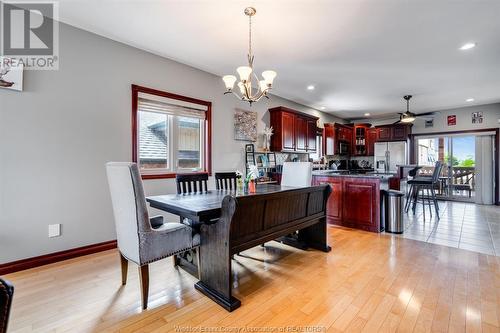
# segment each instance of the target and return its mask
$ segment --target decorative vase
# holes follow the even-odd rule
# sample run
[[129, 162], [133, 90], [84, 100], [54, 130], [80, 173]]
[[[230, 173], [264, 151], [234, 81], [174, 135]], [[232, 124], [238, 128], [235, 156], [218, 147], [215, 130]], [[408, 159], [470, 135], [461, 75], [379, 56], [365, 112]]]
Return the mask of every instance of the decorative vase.
[[248, 184], [248, 192], [251, 193], [255, 193], [256, 191], [256, 185], [255, 181], [251, 180]]

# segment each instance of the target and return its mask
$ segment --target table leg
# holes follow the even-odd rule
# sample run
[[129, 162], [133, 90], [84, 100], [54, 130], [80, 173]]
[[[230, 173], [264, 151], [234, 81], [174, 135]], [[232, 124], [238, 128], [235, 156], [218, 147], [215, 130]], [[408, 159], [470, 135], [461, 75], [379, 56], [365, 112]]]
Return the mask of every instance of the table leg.
[[332, 248], [328, 245], [327, 236], [327, 224], [326, 217], [324, 217], [319, 220], [319, 222], [303, 229], [299, 230], [298, 239], [304, 242], [308, 247], [319, 250], [325, 252], [330, 252]]
[[232, 296], [232, 285], [231, 256], [228, 242], [230, 222], [222, 218], [217, 224], [202, 225], [200, 230], [201, 234], [201, 242], [199, 250], [200, 260], [200, 265], [199, 269], [200, 275], [200, 281], [195, 284], [195, 288], [224, 308], [230, 312], [240, 307], [241, 303], [238, 299]]

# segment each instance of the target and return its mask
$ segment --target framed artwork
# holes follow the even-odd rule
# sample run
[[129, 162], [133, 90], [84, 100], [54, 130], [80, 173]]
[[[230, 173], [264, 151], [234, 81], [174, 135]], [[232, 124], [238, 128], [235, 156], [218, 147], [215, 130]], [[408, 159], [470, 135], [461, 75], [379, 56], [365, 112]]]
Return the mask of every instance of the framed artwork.
[[472, 115], [472, 124], [479, 124], [483, 123], [483, 112], [473, 112]]
[[235, 140], [256, 142], [257, 138], [257, 112], [236, 109], [234, 116], [234, 136]]
[[448, 126], [455, 126], [456, 124], [456, 115], [449, 115], [447, 118], [447, 122]]
[[0, 88], [9, 89], [19, 91], [23, 91], [23, 73], [24, 65], [19, 62], [15, 63], [8, 58], [4, 57], [0, 57]]

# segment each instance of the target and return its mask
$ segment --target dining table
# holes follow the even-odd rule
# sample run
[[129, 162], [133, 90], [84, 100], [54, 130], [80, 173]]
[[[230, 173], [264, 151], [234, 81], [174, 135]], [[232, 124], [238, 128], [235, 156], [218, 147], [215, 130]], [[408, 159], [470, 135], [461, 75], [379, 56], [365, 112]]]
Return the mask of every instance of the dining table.
[[222, 201], [226, 195], [231, 195], [238, 197], [251, 196], [255, 195], [280, 192], [295, 188], [273, 184], [262, 184], [256, 186], [255, 192], [250, 192], [242, 190], [210, 190], [203, 192], [198, 192], [183, 194], [170, 194], [155, 196], [150, 196], [145, 199], [151, 207], [160, 210], [188, 219], [195, 224], [213, 223], [220, 216]]
[[326, 204], [332, 188], [328, 185], [321, 185], [301, 188], [281, 186], [274, 184], [263, 184], [257, 186], [254, 192], [238, 190], [209, 190], [203, 192], [150, 196], [145, 199], [152, 208], [180, 216], [183, 222], [192, 226], [193, 232], [200, 235], [200, 247], [174, 255], [174, 263], [198, 279], [195, 288], [229, 311], [233, 311], [240, 306], [241, 302], [231, 294], [232, 279], [231, 268], [231, 258], [245, 250], [275, 240], [302, 250], [310, 248], [326, 252], [331, 250], [327, 239]]

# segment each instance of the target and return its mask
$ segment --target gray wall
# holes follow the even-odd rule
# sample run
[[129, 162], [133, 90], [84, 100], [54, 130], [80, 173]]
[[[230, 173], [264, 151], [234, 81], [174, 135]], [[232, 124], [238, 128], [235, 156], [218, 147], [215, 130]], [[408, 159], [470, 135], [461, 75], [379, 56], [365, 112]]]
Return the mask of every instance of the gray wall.
[[[220, 77], [101, 37], [69, 26], [60, 24], [60, 71], [25, 71], [25, 92], [18, 92], [0, 89], [0, 263], [6, 262], [100, 242], [115, 239], [114, 226], [104, 167], [106, 161], [129, 161], [131, 157], [131, 83], [189, 96], [213, 102], [213, 170], [242, 170], [244, 166], [243, 151], [244, 143], [233, 140], [233, 113], [235, 108], [251, 109], [232, 96], [223, 96], [224, 87]], [[260, 133], [269, 121], [268, 108], [283, 105], [319, 116], [323, 122], [340, 121], [331, 116], [277, 97], [272, 96], [270, 101], [264, 100], [251, 107], [258, 112], [258, 129]], [[149, 180], [145, 182], [147, 194], [175, 193], [174, 180]], [[48, 239], [48, 224], [63, 223], [63, 235], [57, 238]], [[228, 71], [233, 69], [239, 64], [228, 64]], [[279, 75], [275, 83], [279, 86]]]
[[[434, 117], [434, 126], [431, 128], [425, 128], [425, 123], [423, 119], [417, 119], [412, 128], [412, 133], [418, 134], [419, 133], [440, 132], [469, 130], [489, 128], [496, 128], [500, 127], [500, 123], [498, 121], [500, 118], [500, 103], [495, 103], [493, 104], [477, 105], [466, 107], [443, 110], [436, 111], [437, 113]], [[374, 119], [365, 119], [355, 120], [351, 122], [368, 122], [374, 125], [392, 124], [399, 118], [395, 116], [394, 118]], [[483, 112], [483, 117], [484, 119], [482, 124], [472, 124], [471, 115], [474, 112]], [[454, 126], [447, 126], [447, 115], [457, 115], [457, 124]]]

